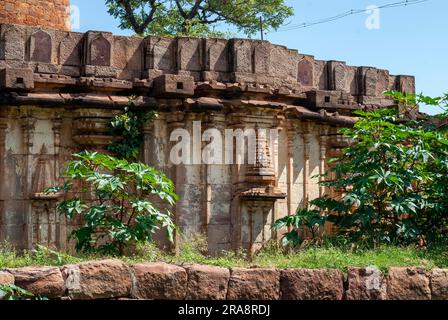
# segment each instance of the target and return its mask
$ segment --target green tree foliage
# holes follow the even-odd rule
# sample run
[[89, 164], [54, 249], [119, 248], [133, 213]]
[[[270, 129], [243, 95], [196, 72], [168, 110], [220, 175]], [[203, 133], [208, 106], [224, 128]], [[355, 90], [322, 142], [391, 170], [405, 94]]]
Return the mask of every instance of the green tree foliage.
[[117, 157], [129, 160], [137, 160], [144, 138], [142, 132], [142, 127], [148, 122], [153, 120], [156, 116], [156, 112], [151, 110], [149, 111], [136, 108], [132, 97], [129, 101], [129, 106], [126, 107], [124, 111], [114, 116], [109, 124], [111, 129], [111, 132], [114, 137], [113, 141], [106, 148], [117, 156]]
[[174, 36], [184, 35], [193, 36], [223, 36], [222, 32], [216, 31], [215, 26], [220, 23], [224, 23], [234, 26], [238, 31], [250, 36], [258, 32], [260, 28], [260, 16], [262, 20], [264, 29], [277, 29], [289, 17], [293, 15], [293, 9], [287, 5], [285, 0], [106, 0], [109, 14], [121, 20], [120, 28], [131, 29], [140, 35], [151, 35]]
[[[285, 236], [284, 243], [294, 245], [304, 240], [297, 237], [297, 231], [304, 227], [309, 227], [309, 223], [303, 216], [315, 216], [318, 209], [322, 219], [335, 223], [341, 233], [345, 235], [353, 242], [373, 246], [384, 243], [407, 244], [429, 244], [443, 240], [448, 230], [448, 133], [429, 120], [406, 120], [394, 109], [385, 109], [369, 112], [356, 112], [360, 118], [353, 127], [341, 130], [349, 143], [338, 159], [333, 159], [334, 166], [331, 170], [335, 179], [329, 179], [330, 175], [326, 175], [322, 185], [340, 191], [343, 197], [337, 198], [321, 197], [312, 201], [311, 205], [316, 210], [300, 210], [294, 218], [288, 217], [277, 222], [276, 227], [292, 226], [294, 230]], [[395, 92], [387, 92], [401, 104], [405, 103], [412, 109], [417, 102], [435, 105], [444, 104], [445, 97], [435, 98], [405, 95]], [[317, 219], [314, 225], [322, 225], [322, 220]]]
[[81, 227], [73, 231], [71, 235], [76, 241], [76, 250], [84, 252], [98, 252], [104, 254], [122, 255], [125, 249], [136, 243], [150, 241], [154, 231], [161, 227], [166, 228], [168, 240], [172, 241], [175, 228], [169, 210], [162, 211], [152, 203], [150, 199], [156, 199], [167, 207], [173, 206], [177, 199], [172, 182], [163, 174], [151, 167], [141, 163], [132, 163], [99, 153], [86, 151], [75, 155], [77, 159], [70, 162], [67, 167], [66, 172], [68, 179], [64, 186], [47, 189], [48, 193], [64, 193], [66, 199], [58, 205], [58, 211], [70, 220], [81, 222]]

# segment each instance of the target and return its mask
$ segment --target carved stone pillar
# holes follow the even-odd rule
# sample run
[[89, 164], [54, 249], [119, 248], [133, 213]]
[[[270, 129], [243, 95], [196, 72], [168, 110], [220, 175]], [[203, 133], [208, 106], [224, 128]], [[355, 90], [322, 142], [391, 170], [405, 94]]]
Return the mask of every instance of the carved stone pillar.
[[[54, 180], [55, 184], [59, 185], [63, 185], [63, 172], [65, 164], [63, 157], [61, 153], [61, 140], [62, 118], [62, 114], [58, 114], [53, 118], [53, 122], [54, 148]], [[67, 221], [66, 217], [55, 212], [55, 233], [56, 244], [59, 249], [64, 251], [67, 250], [67, 241], [68, 236], [67, 227]]]
[[[27, 198], [31, 194], [32, 190], [32, 162], [33, 154], [32, 156], [34, 133], [36, 120], [27, 114], [23, 114], [20, 120], [21, 127], [23, 140], [22, 143], [23, 151], [22, 166], [23, 170], [22, 179], [22, 187], [23, 193]], [[32, 206], [31, 201], [29, 199], [24, 199], [24, 208], [26, 219], [26, 238], [24, 242], [29, 249], [32, 249], [33, 229], [32, 210]]]
[[303, 180], [303, 207], [306, 207], [309, 203], [309, 191], [310, 169], [310, 142], [311, 138], [310, 127], [310, 123], [304, 123], [303, 126], [302, 131], [302, 135], [304, 147], [304, 157]]
[[4, 218], [5, 212], [3, 203], [5, 199], [4, 188], [6, 184], [4, 170], [5, 172], [5, 166], [6, 148], [5, 144], [6, 140], [6, 135], [8, 127], [8, 119], [2, 117], [0, 120], [0, 241], [6, 240], [6, 236], [7, 232], [5, 223]]
[[[327, 153], [328, 135], [329, 129], [325, 126], [321, 126], [320, 129], [319, 143], [320, 149], [320, 160], [319, 173], [320, 175], [319, 182], [323, 182], [325, 180], [323, 176], [327, 171]], [[319, 188], [319, 197], [325, 196], [324, 195], [326, 191], [324, 186], [320, 185]]]
[[[184, 164], [174, 165], [170, 163], [170, 176], [175, 186], [176, 193], [179, 194], [183, 193], [184, 181], [186, 173]], [[181, 129], [185, 128], [185, 113], [181, 111], [175, 111], [167, 115], [168, 131], [169, 131], [168, 135], [173, 131], [177, 129]], [[177, 204], [174, 210], [174, 222], [176, 226], [180, 226], [180, 215], [182, 214], [180, 209], [182, 205], [181, 199]], [[174, 249], [177, 255], [179, 252], [181, 239], [181, 235], [179, 231], [176, 230], [174, 240]], [[172, 145], [176, 144], [174, 142]]]
[[[296, 126], [292, 120], [288, 120], [287, 131], [287, 162], [286, 166], [287, 174], [287, 205], [288, 215], [294, 215], [294, 210], [292, 202], [293, 197], [294, 171], [294, 143], [296, 130]], [[292, 231], [290, 225], [288, 228], [288, 232]]]
[[[236, 143], [232, 141], [233, 148], [233, 152], [232, 156], [233, 162], [230, 164], [231, 168], [231, 178], [232, 188], [231, 192], [232, 196], [231, 205], [231, 231], [232, 247], [235, 249], [240, 248], [242, 244], [242, 232], [241, 228], [242, 224], [241, 217], [242, 219], [241, 204], [239, 193], [241, 181], [240, 176], [241, 176], [242, 164], [239, 164], [237, 160], [237, 151], [235, 147]], [[235, 112], [228, 115], [228, 121], [230, 129], [237, 130], [244, 130], [245, 126], [244, 123], [244, 119], [245, 115], [242, 113]]]
[[[271, 129], [273, 130], [270, 134], [270, 148], [272, 155], [272, 159], [275, 176], [274, 188], [279, 190], [279, 178], [280, 174], [279, 169], [279, 141], [280, 133], [283, 131], [285, 118], [282, 116], [276, 116], [275, 121]], [[278, 209], [279, 203], [276, 201], [274, 204], [272, 215], [272, 224], [281, 217], [279, 214], [280, 213]], [[280, 239], [280, 231], [271, 230], [273, 239]], [[289, 207], [288, 209], [288, 216], [289, 214]], [[289, 147], [287, 152], [289, 153]], [[288, 198], [288, 194], [286, 194], [287, 198]], [[289, 160], [289, 154], [288, 158]]]
[[56, 184], [56, 176], [54, 170], [54, 165], [52, 161], [54, 157], [48, 153], [46, 146], [43, 143], [32, 177], [32, 186], [30, 194], [31, 204], [31, 208], [30, 215], [32, 230], [30, 241], [30, 246], [34, 247], [39, 244], [49, 247], [61, 249], [65, 249], [65, 244], [66, 238], [61, 238], [60, 225], [58, 217], [59, 215], [56, 211], [56, 205], [59, 195], [55, 194], [45, 195], [46, 189]]
[[277, 200], [286, 198], [286, 194], [283, 193], [277, 188], [276, 175], [274, 168], [272, 153], [276, 151], [271, 150], [269, 141], [267, 138], [267, 128], [256, 128], [256, 149], [255, 164], [248, 165], [245, 175], [244, 187], [239, 194], [242, 201], [241, 205], [246, 211], [249, 216], [249, 223], [248, 227], [250, 234], [248, 241], [245, 246], [247, 247], [250, 255], [255, 254], [263, 245], [267, 240], [271, 239], [273, 235], [272, 226], [275, 216], [275, 204]]
[[[218, 113], [211, 112], [204, 115], [204, 123], [203, 127], [204, 133], [204, 137], [209, 141], [203, 141], [202, 148], [205, 157], [211, 150], [208, 145], [212, 146], [213, 150], [217, 154], [209, 154], [210, 158], [204, 157], [201, 167], [204, 184], [203, 193], [202, 218], [203, 230], [207, 236], [210, 254], [216, 254], [222, 249], [230, 249], [229, 237], [230, 225], [230, 205], [228, 205], [230, 198], [226, 199], [227, 191], [230, 195], [230, 178], [227, 182], [221, 174], [228, 168], [223, 162], [224, 156], [224, 141], [223, 139], [225, 127], [225, 115]], [[225, 210], [227, 204], [229, 210]], [[221, 139], [216, 136], [218, 133]]]
[[142, 159], [143, 163], [151, 165], [151, 155], [154, 150], [154, 146], [152, 142], [152, 138], [154, 137], [154, 126], [152, 123], [148, 123], [143, 126], [142, 130], [144, 142], [143, 145]]

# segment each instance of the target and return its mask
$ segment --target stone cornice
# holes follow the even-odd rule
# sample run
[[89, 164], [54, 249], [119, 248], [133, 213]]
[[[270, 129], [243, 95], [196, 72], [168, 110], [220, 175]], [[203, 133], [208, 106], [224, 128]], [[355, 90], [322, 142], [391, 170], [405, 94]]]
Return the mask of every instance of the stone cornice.
[[[21, 105], [86, 105], [94, 107], [118, 108], [128, 103], [128, 96], [138, 96], [140, 106], [155, 107], [159, 99], [198, 99], [204, 97], [239, 101], [248, 107], [287, 109], [292, 117], [329, 122], [351, 123], [354, 119], [349, 119], [353, 110], [392, 106], [393, 101], [383, 96], [384, 90], [415, 91], [414, 76], [393, 76], [386, 70], [369, 67], [351, 67], [340, 61], [322, 61], [287, 48], [264, 41], [241, 39], [168, 38], [149, 36], [145, 38], [115, 36], [108, 32], [90, 31], [86, 33], [79, 33], [6, 24], [0, 24], [0, 104]], [[198, 102], [196, 106], [211, 108], [213, 104]]]

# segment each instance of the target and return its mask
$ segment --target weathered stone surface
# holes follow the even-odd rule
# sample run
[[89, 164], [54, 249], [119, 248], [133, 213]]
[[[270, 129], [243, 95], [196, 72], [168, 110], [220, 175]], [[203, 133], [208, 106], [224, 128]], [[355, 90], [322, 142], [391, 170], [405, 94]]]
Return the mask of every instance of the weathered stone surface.
[[12, 23], [24, 25], [41, 26], [64, 30], [70, 30], [70, 0], [48, 0], [44, 1], [40, 0], [13, 1], [7, 0], [8, 1], [2, 0], [0, 3], [0, 23]]
[[346, 292], [346, 300], [382, 300], [386, 299], [387, 293], [387, 286], [385, 278], [381, 270], [371, 267], [373, 268], [349, 268], [348, 273], [348, 289]]
[[74, 33], [69, 33], [62, 39], [59, 45], [58, 52], [58, 62], [60, 65], [71, 66], [80, 66], [81, 62], [81, 50], [83, 37], [82, 34]]
[[309, 86], [309, 87], [313, 86], [314, 80], [313, 76], [314, 78], [313, 62], [310, 60], [312, 59], [304, 58], [299, 62], [298, 67], [298, 81], [304, 86]]
[[172, 70], [174, 66], [174, 62], [173, 55], [175, 44], [175, 40], [171, 38], [167, 38], [150, 36], [148, 38], [148, 43], [146, 51], [146, 69], [165, 70]]
[[134, 274], [136, 283], [132, 295], [133, 298], [152, 300], [181, 300], [186, 297], [187, 289], [187, 273], [185, 269], [181, 267], [164, 263], [149, 263], [147, 264], [137, 264], [132, 267]]
[[62, 270], [68, 294], [72, 299], [98, 299], [122, 297], [126, 297], [130, 295], [132, 286], [132, 279], [129, 267], [119, 260], [105, 260], [101, 261], [95, 261], [66, 266]]
[[281, 299], [286, 300], [342, 300], [344, 292], [343, 283], [343, 275], [339, 270], [311, 269], [289, 269], [281, 271], [280, 281], [281, 291]]
[[201, 59], [201, 40], [196, 38], [179, 38], [177, 43], [178, 53], [178, 66], [180, 70], [200, 71], [202, 70]]
[[[11, 60], [23, 61], [25, 56], [25, 28], [20, 26], [14, 25], [0, 25], [0, 59]], [[1, 15], [1, 9], [0, 12]]]
[[248, 73], [252, 72], [252, 46], [250, 41], [237, 39], [233, 39], [231, 42], [231, 51], [234, 58], [233, 64], [233, 68], [234, 72]]
[[221, 39], [206, 39], [205, 42], [206, 49], [205, 66], [206, 70], [210, 71], [225, 72], [229, 72], [229, 54], [228, 52], [229, 48], [228, 41]]
[[144, 69], [144, 59], [143, 55], [144, 43], [143, 39], [139, 37], [114, 37], [114, 48], [113, 55], [114, 67], [119, 70], [118, 78], [123, 79], [131, 79], [140, 78], [142, 70]]
[[431, 273], [431, 283], [432, 299], [435, 300], [448, 300], [448, 269], [433, 269]]
[[24, 267], [26, 268], [12, 269], [7, 270], [14, 276], [16, 285], [34, 294], [49, 298], [58, 298], [62, 296], [65, 290], [64, 285], [64, 281], [60, 270], [56, 267]]
[[172, 75], [162, 75], [154, 80], [154, 87], [153, 94], [157, 96], [174, 94], [178, 95], [191, 96], [194, 94], [194, 79], [188, 76]]
[[399, 75], [401, 76], [397, 76], [398, 88], [401, 91], [407, 93], [414, 93], [415, 91], [415, 77], [411, 76]]
[[2, 271], [0, 271], [0, 285], [3, 285], [14, 284], [14, 277], [11, 273]]
[[227, 298], [229, 300], [278, 300], [280, 296], [280, 285], [279, 281], [280, 277], [280, 271], [273, 269], [260, 269], [232, 268], [229, 283]]
[[30, 89], [34, 88], [34, 82], [33, 73], [31, 69], [19, 69], [7, 68], [0, 71], [0, 89], [12, 89], [21, 90]]
[[46, 63], [51, 63], [52, 57], [52, 39], [49, 33], [42, 30], [37, 30], [31, 37], [30, 45], [31, 57], [30, 57], [32, 61]]
[[[176, 206], [176, 221], [185, 236], [202, 232], [207, 236], [210, 254], [241, 245], [253, 254], [274, 234], [271, 228], [276, 210], [292, 212], [320, 194], [322, 190], [313, 178], [324, 165], [325, 151], [330, 154], [340, 147], [331, 143], [325, 145], [323, 138], [338, 126], [352, 125], [355, 119], [350, 110], [374, 106], [389, 106], [392, 102], [381, 96], [384, 90], [415, 90], [414, 78], [407, 76], [393, 76], [379, 69], [351, 67], [340, 61], [318, 61], [314, 57], [265, 41], [238, 39], [212, 39], [114, 36], [111, 32], [90, 31], [83, 33], [61, 31], [61, 23], [65, 15], [54, 13], [67, 8], [69, 0], [27, 0], [7, 0], [8, 8], [2, 8], [4, 1], [0, 1], [0, 141], [2, 159], [0, 191], [5, 196], [0, 207], [0, 226], [2, 237], [21, 248], [28, 248], [38, 243], [64, 250], [72, 247], [66, 238], [76, 223], [59, 219], [55, 205], [43, 201], [30, 199], [28, 184], [38, 170], [37, 163], [43, 161], [56, 182], [61, 178], [61, 170], [74, 152], [84, 149], [102, 151], [112, 138], [104, 123], [127, 105], [131, 96], [136, 107], [155, 108], [159, 117], [145, 129], [145, 144], [142, 154], [144, 160], [165, 172], [174, 183], [181, 199]], [[211, 146], [219, 143], [217, 134], [209, 135], [209, 146], [192, 129], [192, 121], [201, 121], [210, 129], [218, 129], [224, 138], [227, 129], [279, 128], [279, 152], [259, 152], [259, 163], [250, 175], [230, 164], [234, 154], [244, 161], [252, 155], [238, 150], [239, 138], [235, 136], [234, 150], [228, 154], [213, 153], [222, 169], [213, 169], [210, 164], [204, 166], [172, 165], [171, 151], [176, 151], [170, 134], [185, 128], [200, 148], [182, 151], [182, 157], [210, 159]], [[306, 122], [310, 132], [307, 146], [299, 134]], [[303, 150], [309, 150], [309, 162], [304, 160]], [[250, 213], [247, 209], [247, 198], [252, 198]], [[287, 134], [288, 128], [296, 128], [294, 135]], [[47, 152], [39, 154], [43, 144], [47, 146]], [[24, 12], [29, 12], [29, 21], [23, 20]], [[80, 120], [87, 125], [78, 128]], [[305, 185], [308, 197], [302, 193]], [[282, 199], [284, 193], [291, 199]], [[267, 145], [264, 138], [260, 145]]]
[[389, 274], [387, 278], [387, 298], [391, 300], [427, 300], [431, 298], [430, 282], [425, 269], [420, 267], [411, 267], [407, 268], [396, 267], [389, 269]]
[[187, 291], [186, 299], [193, 300], [225, 300], [227, 292], [230, 275], [229, 269], [225, 268], [211, 266], [197, 265], [187, 266], [186, 268], [188, 276]]

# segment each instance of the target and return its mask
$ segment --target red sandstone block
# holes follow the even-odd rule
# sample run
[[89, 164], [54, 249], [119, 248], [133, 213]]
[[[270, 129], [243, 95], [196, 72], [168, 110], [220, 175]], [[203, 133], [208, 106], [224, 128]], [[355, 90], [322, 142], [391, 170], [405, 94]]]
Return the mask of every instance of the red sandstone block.
[[346, 300], [382, 300], [386, 299], [387, 293], [387, 286], [385, 277], [379, 269], [375, 268], [349, 268], [348, 273], [348, 288], [346, 292]]
[[59, 268], [55, 267], [25, 267], [27, 268], [11, 269], [6, 270], [14, 276], [16, 285], [34, 294], [49, 298], [58, 298], [64, 295], [64, 291], [65, 291], [63, 278]]
[[95, 261], [66, 266], [62, 268], [62, 273], [64, 277], [65, 283], [69, 296], [73, 299], [97, 299], [112, 298], [127, 297], [131, 294], [132, 281], [131, 274], [128, 266], [119, 260], [104, 260], [102, 261]]
[[230, 274], [229, 269], [225, 268], [211, 266], [197, 265], [191, 265], [186, 268], [188, 274], [187, 295], [186, 299], [193, 300], [225, 300], [226, 298]]
[[431, 275], [431, 279], [432, 299], [435, 300], [448, 300], [448, 269], [433, 269]]
[[343, 274], [339, 270], [313, 269], [288, 269], [281, 271], [280, 281], [281, 291], [281, 298], [284, 300], [341, 300], [344, 294], [343, 279]]
[[232, 267], [228, 290], [227, 297], [228, 300], [278, 300], [280, 296], [280, 274], [279, 270], [271, 269], [257, 269], [233, 268]]
[[182, 300], [186, 298], [187, 284], [187, 274], [185, 269], [178, 266], [166, 264], [167, 263], [148, 263], [146, 264], [137, 264], [132, 267], [136, 281], [132, 296], [134, 298], [152, 300]]
[[411, 267], [405, 268], [390, 268], [387, 283], [387, 298], [391, 300], [427, 300], [431, 299], [430, 282], [425, 269], [421, 267]]

